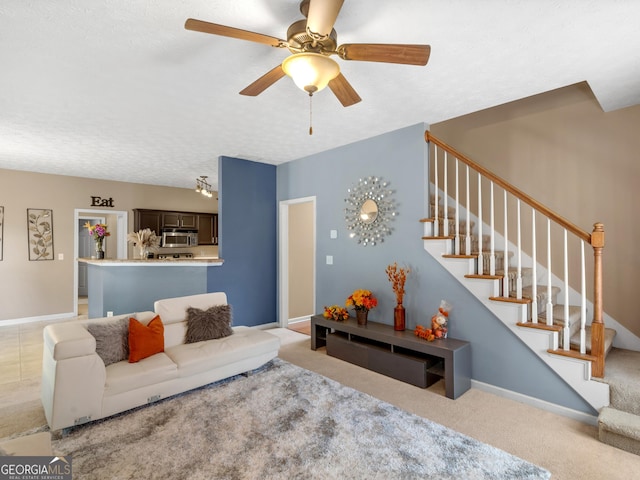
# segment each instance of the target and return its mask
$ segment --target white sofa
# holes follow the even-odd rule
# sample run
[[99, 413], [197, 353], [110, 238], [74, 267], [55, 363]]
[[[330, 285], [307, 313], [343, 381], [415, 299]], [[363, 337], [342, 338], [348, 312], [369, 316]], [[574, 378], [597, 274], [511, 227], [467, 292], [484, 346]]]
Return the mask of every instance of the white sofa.
[[96, 352], [96, 339], [88, 332], [87, 325], [92, 322], [113, 322], [115, 317], [54, 324], [44, 328], [43, 370], [41, 396], [47, 422], [53, 431], [106, 417], [235, 375], [255, 370], [278, 355], [281, 339], [263, 330], [241, 326], [233, 327], [233, 334], [227, 337], [187, 344], [183, 343], [187, 329], [186, 308], [193, 307], [205, 310], [212, 306], [227, 304], [225, 292], [212, 293], [160, 300], [154, 303], [154, 312], [140, 312], [133, 314], [141, 323], [146, 324], [159, 314], [164, 326], [164, 352], [155, 354], [136, 363], [129, 363], [126, 359], [107, 366]]

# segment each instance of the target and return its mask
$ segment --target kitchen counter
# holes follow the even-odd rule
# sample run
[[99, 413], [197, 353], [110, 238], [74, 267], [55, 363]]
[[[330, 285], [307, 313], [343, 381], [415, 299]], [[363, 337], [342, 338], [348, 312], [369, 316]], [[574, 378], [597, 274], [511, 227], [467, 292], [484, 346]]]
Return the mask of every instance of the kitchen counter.
[[155, 300], [205, 293], [223, 290], [218, 285], [214, 285], [210, 279], [217, 278], [223, 275], [223, 259], [210, 257], [146, 259], [109, 259], [79, 258], [78, 261], [87, 264], [88, 310], [88, 318], [106, 317], [108, 312], [116, 315], [139, 311], [151, 311]]
[[115, 266], [204, 266], [208, 267], [213, 266], [220, 266], [224, 263], [224, 259], [213, 257], [196, 257], [192, 258], [140, 259], [106, 259], [84, 258], [78, 258], [78, 261], [86, 263], [90, 265], [99, 265], [104, 267]]

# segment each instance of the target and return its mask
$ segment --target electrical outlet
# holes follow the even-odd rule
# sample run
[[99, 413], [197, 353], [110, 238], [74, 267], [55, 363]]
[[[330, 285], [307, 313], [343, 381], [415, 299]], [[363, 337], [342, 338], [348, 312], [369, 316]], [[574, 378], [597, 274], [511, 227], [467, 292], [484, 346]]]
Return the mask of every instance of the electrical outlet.
[[336, 239], [338, 237], [338, 233], [337, 230], [330, 230], [330, 238], [332, 239]]
[[63, 253], [59, 253], [58, 256], [58, 260], [64, 260], [64, 255]]
[[113, 311], [107, 311], [107, 317], [112, 317], [113, 315]]

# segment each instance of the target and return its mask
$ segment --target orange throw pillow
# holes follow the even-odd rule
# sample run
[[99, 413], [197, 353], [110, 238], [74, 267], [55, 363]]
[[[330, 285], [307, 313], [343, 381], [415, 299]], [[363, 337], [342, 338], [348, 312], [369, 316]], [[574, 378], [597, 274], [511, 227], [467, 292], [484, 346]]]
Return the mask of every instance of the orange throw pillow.
[[164, 351], [164, 327], [158, 314], [146, 326], [134, 318], [129, 318], [129, 363], [135, 363], [142, 359], [149, 357], [153, 355]]

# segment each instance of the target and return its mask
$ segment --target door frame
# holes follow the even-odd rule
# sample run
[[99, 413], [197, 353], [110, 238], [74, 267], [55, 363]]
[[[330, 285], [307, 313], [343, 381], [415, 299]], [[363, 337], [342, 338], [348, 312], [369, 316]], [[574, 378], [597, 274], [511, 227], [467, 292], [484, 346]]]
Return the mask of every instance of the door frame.
[[[118, 234], [116, 238], [116, 255], [117, 259], [127, 259], [127, 243], [128, 211], [117, 211], [101, 209], [82, 208], [74, 210], [74, 219], [73, 223], [74, 227], [74, 273], [73, 296], [73, 315], [78, 316], [78, 260], [77, 256], [79, 241], [78, 223], [81, 218], [94, 216], [99, 217], [107, 215], [116, 215], [117, 230]], [[87, 215], [82, 215], [83, 212]]]
[[[80, 214], [78, 218], [77, 227], [77, 234], [80, 238], [80, 223], [83, 221], [95, 221], [99, 223], [103, 223], [107, 220], [105, 216], [89, 215], [84, 215]], [[77, 274], [79, 279], [80, 262], [75, 262], [75, 267]], [[75, 258], [78, 258], [79, 254], [80, 254], [79, 249], [79, 239], [75, 253]], [[77, 293], [78, 297], [80, 295]]]
[[317, 246], [316, 235], [316, 220], [317, 216], [316, 207], [316, 196], [305, 197], [280, 201], [279, 206], [279, 267], [278, 271], [279, 283], [279, 314], [278, 325], [284, 328], [288, 327], [289, 313], [289, 243], [288, 239], [289, 233], [289, 206], [301, 203], [312, 203], [313, 225], [312, 237], [313, 241], [312, 256], [313, 269], [312, 274], [313, 304], [314, 313], [316, 309], [316, 250]]

